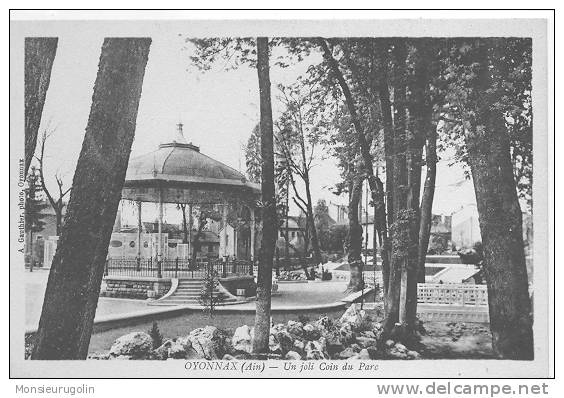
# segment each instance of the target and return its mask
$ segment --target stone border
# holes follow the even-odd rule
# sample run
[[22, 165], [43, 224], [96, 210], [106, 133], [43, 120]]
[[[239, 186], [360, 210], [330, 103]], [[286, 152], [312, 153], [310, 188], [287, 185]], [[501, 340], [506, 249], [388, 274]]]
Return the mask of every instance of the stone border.
[[170, 278], [171, 283], [171, 287], [167, 293], [161, 297], [155, 300], [153, 299], [147, 299], [147, 304], [150, 305], [155, 305], [159, 302], [169, 297], [177, 290], [179, 283], [179, 279], [177, 278]]
[[[117, 314], [100, 317], [94, 320], [94, 328], [101, 326], [106, 326], [106, 331], [117, 327], [122, 327], [121, 323], [128, 320], [133, 321], [141, 321], [144, 319], [151, 319], [155, 316], [164, 314], [177, 315], [187, 312], [201, 311], [203, 307], [192, 305], [178, 305], [176, 306], [156, 306], [151, 309], [147, 309], [139, 311], [123, 314]], [[296, 312], [318, 310], [335, 310], [340, 308], [345, 309], [346, 303], [339, 301], [334, 303], [305, 306], [282, 306], [272, 309], [271, 312]], [[222, 306], [215, 308], [215, 312], [238, 313], [244, 312], [249, 313], [254, 313], [256, 308], [233, 308], [236, 304], [244, 304], [240, 302], [232, 305]], [[37, 328], [29, 328], [24, 331], [26, 336], [37, 332]]]
[[373, 286], [368, 286], [363, 290], [355, 292], [352, 293], [340, 300], [346, 304], [350, 305], [360, 298], [364, 295], [366, 295], [375, 290]]

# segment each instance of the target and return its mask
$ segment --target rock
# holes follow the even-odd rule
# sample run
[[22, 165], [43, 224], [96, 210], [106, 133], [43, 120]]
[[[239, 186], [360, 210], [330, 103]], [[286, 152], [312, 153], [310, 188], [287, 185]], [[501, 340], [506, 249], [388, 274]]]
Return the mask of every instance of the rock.
[[223, 360], [235, 360], [237, 359], [233, 356], [228, 354], [225, 354], [222, 359]]
[[365, 331], [360, 333], [360, 335], [364, 337], [375, 339], [377, 338], [376, 334], [372, 331]]
[[337, 353], [341, 352], [344, 348], [344, 346], [341, 341], [340, 336], [339, 334], [335, 333], [328, 333], [326, 336], [326, 341], [327, 351], [331, 357], [335, 356]]
[[168, 357], [168, 351], [171, 345], [174, 343], [173, 340], [166, 340], [163, 344], [153, 351], [153, 355], [155, 359], [160, 360], [166, 360]]
[[340, 319], [340, 323], [344, 324], [345, 323], [350, 323], [353, 328], [359, 327], [362, 323], [366, 315], [364, 310], [357, 310], [356, 305], [353, 304], [347, 309]]
[[110, 354], [108, 353], [96, 353], [88, 355], [88, 359], [95, 360], [106, 360], [110, 359]]
[[371, 325], [373, 326], [373, 330], [377, 331], [381, 331], [383, 328], [382, 324], [378, 322], [375, 322]]
[[123, 356], [128, 356], [138, 358], [146, 355], [151, 351], [153, 342], [151, 337], [147, 333], [141, 332], [133, 332], [126, 335], [119, 337], [113, 344], [110, 349], [110, 355], [114, 357]]
[[352, 325], [349, 323], [345, 323], [339, 328], [340, 339], [342, 343], [342, 344], [346, 345], [351, 343], [355, 341], [355, 337], [353, 332]]
[[343, 359], [347, 359], [356, 355], [356, 354], [352, 348], [348, 347], [345, 350], [341, 351], [338, 355], [338, 357]]
[[358, 355], [357, 359], [363, 360], [367, 360], [371, 358], [370, 357], [369, 353], [367, 349], [362, 349]]
[[395, 350], [391, 350], [390, 352], [389, 350], [389, 355], [394, 358], [397, 359], [406, 359], [408, 354], [400, 352]]
[[359, 353], [361, 351], [361, 347], [358, 344], [354, 343], [355, 344], [351, 344], [350, 347], [355, 353]]
[[309, 323], [303, 327], [304, 334], [303, 332], [303, 334], [306, 339], [311, 341], [319, 339], [321, 337], [321, 333], [319, 329], [318, 329], [313, 325]]
[[305, 346], [304, 342], [303, 342], [300, 340], [296, 339], [293, 346], [294, 350], [296, 350], [300, 352], [304, 352]]
[[234, 334], [231, 340], [234, 350], [239, 351], [243, 351], [248, 353], [252, 353], [252, 342], [251, 329], [248, 325], [244, 325], [239, 327], [235, 330]]
[[289, 320], [287, 324], [287, 330], [288, 332], [297, 336], [303, 336], [304, 332], [303, 327], [303, 323], [290, 320]]
[[396, 343], [394, 347], [398, 352], [406, 353], [408, 351], [406, 347], [402, 344], [400, 343]]
[[187, 347], [183, 344], [178, 342], [173, 342], [168, 349], [168, 358], [181, 359], [187, 358], [186, 357], [186, 351]]
[[274, 335], [271, 334], [269, 337], [269, 352], [271, 353], [280, 354], [282, 353], [282, 349], [280, 345], [274, 336]]
[[282, 331], [287, 329], [287, 326], [283, 324], [280, 323], [272, 326], [270, 331], [271, 333], [276, 332]]
[[322, 330], [327, 330], [331, 327], [332, 323], [331, 319], [327, 316], [321, 316], [314, 324], [314, 326], [319, 330], [324, 331]]
[[324, 347], [324, 342], [320, 341], [308, 341], [305, 345], [306, 359], [311, 360], [329, 359], [325, 352]]
[[244, 360], [252, 358], [252, 355], [246, 352], [239, 352], [235, 354], [234, 357], [237, 360]]
[[393, 347], [395, 343], [394, 341], [390, 339], [391, 340], [387, 340], [385, 343], [386, 347], [390, 347], [389, 348]]
[[410, 350], [409, 352], [408, 350], [406, 354], [409, 359], [418, 359], [420, 358], [420, 354], [416, 351]]
[[192, 347], [191, 347], [186, 350], [186, 354], [185, 359], [189, 360], [194, 359], [200, 359], [204, 358], [201, 354]]
[[375, 346], [371, 346], [373, 347], [368, 347], [367, 350], [371, 359], [376, 359], [379, 357], [379, 353], [377, 347]]
[[283, 330], [276, 331], [272, 334], [280, 347], [282, 354], [284, 354], [293, 349], [294, 345], [294, 340], [289, 332], [288, 333], [285, 329]]
[[300, 354], [294, 351], [288, 351], [285, 356], [284, 359], [289, 360], [301, 360], [302, 358]]
[[117, 355], [119, 356], [111, 357], [110, 357], [111, 359], [118, 360], [131, 360], [132, 358], [132, 356], [128, 355]]
[[367, 348], [373, 346], [374, 346], [377, 344], [377, 340], [374, 338], [365, 337], [361, 336], [359, 336], [355, 338], [357, 342], [362, 348]]
[[206, 327], [193, 330], [187, 337], [190, 342], [193, 349], [202, 357], [208, 359], [219, 359], [223, 357], [227, 350], [227, 347], [225, 335], [220, 330], [213, 326], [206, 326]]

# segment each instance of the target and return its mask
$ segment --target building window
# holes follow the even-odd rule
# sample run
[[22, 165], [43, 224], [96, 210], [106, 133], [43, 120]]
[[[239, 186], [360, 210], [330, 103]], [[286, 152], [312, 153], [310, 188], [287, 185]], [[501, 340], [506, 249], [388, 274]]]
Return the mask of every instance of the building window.
[[208, 245], [208, 252], [210, 253], [214, 251], [213, 249], [213, 245]]
[[134, 248], [136, 246], [135, 241], [131, 241], [129, 244], [130, 248]]
[[116, 248], [120, 247], [122, 246], [122, 242], [117, 240], [113, 240], [110, 242], [110, 246]]

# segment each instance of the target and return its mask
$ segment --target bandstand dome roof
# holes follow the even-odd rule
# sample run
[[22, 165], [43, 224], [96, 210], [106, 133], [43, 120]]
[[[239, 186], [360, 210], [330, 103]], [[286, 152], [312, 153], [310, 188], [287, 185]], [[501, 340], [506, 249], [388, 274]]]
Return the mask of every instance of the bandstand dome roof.
[[160, 144], [158, 150], [130, 159], [126, 175], [122, 198], [126, 199], [156, 202], [160, 199], [164, 202], [179, 203], [217, 203], [226, 197], [236, 197], [250, 200], [260, 194], [260, 186], [248, 181], [242, 173], [200, 152], [199, 147], [185, 141], [182, 131], [182, 124], [178, 124], [178, 128], [175, 139], [171, 142]]

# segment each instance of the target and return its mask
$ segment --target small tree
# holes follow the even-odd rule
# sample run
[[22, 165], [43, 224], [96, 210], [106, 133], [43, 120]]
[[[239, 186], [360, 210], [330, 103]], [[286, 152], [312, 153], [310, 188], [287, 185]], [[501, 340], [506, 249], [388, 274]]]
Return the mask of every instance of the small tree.
[[39, 177], [36, 168], [32, 165], [27, 180], [28, 183], [25, 192], [25, 230], [29, 237], [28, 254], [29, 256], [30, 272], [33, 271], [34, 258], [33, 235], [34, 232], [39, 232], [43, 230], [45, 223], [42, 219], [46, 216], [42, 212], [48, 205], [44, 203], [37, 196], [38, 191], [41, 191], [41, 187], [39, 183]]
[[203, 307], [203, 311], [211, 317], [215, 316], [214, 315], [216, 306], [220, 304], [223, 300], [223, 296], [216, 291], [219, 285], [218, 271], [211, 266], [207, 268], [204, 278], [202, 289], [199, 296], [198, 301]]
[[153, 349], [157, 349], [159, 347], [163, 344], [163, 336], [160, 331], [158, 327], [157, 321], [153, 321], [152, 326], [148, 333], [152, 339], [152, 341]]
[[47, 187], [45, 180], [45, 165], [44, 161], [45, 155], [45, 145], [48, 138], [53, 132], [49, 133], [46, 129], [42, 135], [40, 145], [39, 154], [36, 158], [39, 164], [39, 179], [40, 185], [55, 213], [56, 221], [56, 235], [60, 236], [63, 220], [63, 209], [65, 205], [64, 200], [65, 196], [70, 193], [71, 187], [63, 190], [63, 182], [60, 176], [55, 172], [55, 178], [58, 188], [58, 196], [57, 200]]
[[329, 210], [325, 200], [320, 198], [314, 208], [314, 216], [315, 224], [319, 239], [321, 249], [326, 251], [329, 250], [329, 239], [330, 221]]

